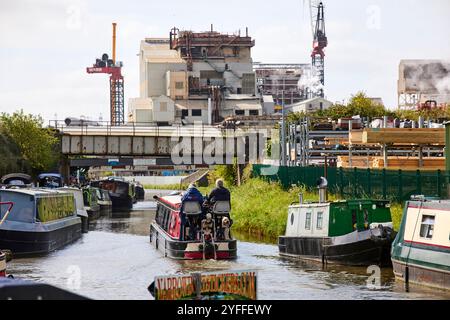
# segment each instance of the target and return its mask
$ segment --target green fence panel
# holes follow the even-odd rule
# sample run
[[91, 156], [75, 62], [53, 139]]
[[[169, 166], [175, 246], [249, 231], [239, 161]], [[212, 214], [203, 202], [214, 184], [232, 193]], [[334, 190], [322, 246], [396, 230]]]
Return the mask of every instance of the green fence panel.
[[[330, 192], [337, 193], [343, 198], [369, 198], [384, 199], [396, 201], [404, 201], [409, 199], [413, 195], [423, 195], [433, 197], [446, 198], [449, 179], [449, 173], [440, 171], [399, 171], [367, 169], [348, 169], [329, 167], [326, 174], [328, 179]], [[253, 165], [253, 175], [259, 177], [273, 181], [278, 181], [284, 188], [288, 189], [293, 185], [303, 185], [309, 189], [316, 188], [318, 178], [325, 176], [325, 171], [324, 167], [272, 167], [272, 171], [277, 173], [270, 175], [262, 175], [262, 169], [270, 166], [258, 165]]]

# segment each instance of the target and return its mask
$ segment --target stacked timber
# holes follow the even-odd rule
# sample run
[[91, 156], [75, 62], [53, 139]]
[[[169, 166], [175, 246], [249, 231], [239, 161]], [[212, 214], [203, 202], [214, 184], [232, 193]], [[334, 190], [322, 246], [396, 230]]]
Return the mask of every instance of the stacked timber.
[[347, 145], [349, 142], [348, 138], [336, 137], [327, 137], [323, 140], [325, 141], [325, 145], [331, 146], [340, 145]]
[[362, 130], [353, 130], [349, 132], [349, 143], [352, 144], [362, 144], [362, 140], [363, 132]]
[[[418, 157], [389, 157], [387, 169], [399, 169], [407, 171], [410, 170], [445, 170], [445, 157], [424, 157], [422, 160], [422, 166], [420, 166], [420, 161]], [[384, 160], [381, 156], [377, 158], [373, 159], [373, 168], [384, 168]]]
[[409, 128], [403, 128], [399, 129], [395, 128], [386, 128], [384, 129], [365, 129], [362, 133], [362, 144], [368, 144], [373, 143], [386, 144], [411, 145], [409, 144], [420, 145], [445, 145], [445, 129], [441, 128], [427, 128], [423, 129]]
[[351, 159], [351, 164], [350, 161], [350, 157], [348, 156], [338, 156], [337, 161], [337, 167], [348, 168], [372, 168], [373, 164], [373, 161], [374, 157], [372, 156], [352, 156]]
[[[388, 161], [386, 169], [391, 170], [402, 170], [406, 171], [425, 170], [435, 171], [438, 170], [445, 170], [445, 157], [424, 157], [422, 161], [422, 166], [419, 165], [419, 157], [398, 157], [392, 156], [388, 157]], [[344, 168], [382, 169], [385, 168], [383, 157], [378, 157], [356, 156], [351, 157], [351, 164], [350, 161], [350, 157], [346, 156], [339, 156], [337, 162], [337, 166]]]

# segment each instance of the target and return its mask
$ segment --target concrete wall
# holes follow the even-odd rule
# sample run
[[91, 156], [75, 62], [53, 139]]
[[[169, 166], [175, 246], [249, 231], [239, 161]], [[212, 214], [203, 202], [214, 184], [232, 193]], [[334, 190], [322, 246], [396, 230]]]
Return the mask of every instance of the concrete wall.
[[[188, 81], [187, 72], [181, 71], [168, 71], [166, 74], [166, 86], [167, 84], [166, 95], [173, 100], [184, 100], [188, 99]], [[183, 88], [177, 88], [177, 83], [183, 83]], [[178, 99], [179, 96], [182, 99]]]
[[175, 120], [175, 108], [174, 101], [168, 97], [164, 96], [159, 96], [161, 97], [154, 97], [152, 98], [153, 106], [153, 120], [156, 122], [166, 122], [173, 123]]
[[148, 97], [166, 95], [167, 91], [166, 76], [167, 71], [186, 71], [186, 63], [147, 63], [147, 85], [148, 89], [147, 91]]
[[325, 110], [331, 107], [333, 103], [325, 99], [319, 98], [315, 98], [317, 99], [313, 99], [297, 103], [289, 106], [287, 109], [288, 112], [305, 112], [303, 113], [314, 112], [320, 110]]
[[129, 120], [137, 123], [140, 122], [144, 123], [153, 121], [152, 104], [152, 100], [148, 98], [131, 98], [128, 105], [129, 111], [129, 115], [132, 117]]

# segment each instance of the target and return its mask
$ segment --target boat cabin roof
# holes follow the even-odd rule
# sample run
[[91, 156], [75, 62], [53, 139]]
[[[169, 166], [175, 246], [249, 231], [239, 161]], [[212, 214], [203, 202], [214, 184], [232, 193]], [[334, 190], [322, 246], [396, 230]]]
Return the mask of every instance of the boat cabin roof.
[[182, 204], [181, 198], [182, 200], [182, 194], [176, 194], [174, 195], [169, 195], [161, 197], [158, 197], [157, 200], [158, 201], [174, 209], [175, 210], [179, 210], [181, 207], [181, 202]]
[[[301, 204], [293, 204], [289, 207], [292, 208], [316, 208], [327, 207], [331, 205], [331, 204], [338, 205], [346, 205], [350, 206], [362, 204], [384, 203], [389, 203], [389, 201], [385, 200], [363, 199], [357, 200], [359, 199], [353, 199], [351, 200], [342, 200], [331, 202], [326, 202], [322, 203], [316, 202], [310, 202], [312, 203], [305, 202]], [[450, 205], [450, 200], [449, 202], [449, 207]]]
[[418, 200], [412, 200], [407, 202], [407, 207], [410, 208], [432, 209], [434, 210], [441, 211], [446, 211], [450, 213], [450, 200], [434, 200], [426, 199], [422, 201]]
[[33, 196], [45, 196], [63, 194], [67, 194], [67, 192], [60, 190], [39, 188], [28, 188], [22, 189], [24, 188], [16, 189], [1, 189], [0, 192], [18, 193]]
[[44, 174], [39, 174], [38, 178], [41, 179], [48, 177], [57, 178], [62, 179], [62, 175], [55, 173], [42, 173]]

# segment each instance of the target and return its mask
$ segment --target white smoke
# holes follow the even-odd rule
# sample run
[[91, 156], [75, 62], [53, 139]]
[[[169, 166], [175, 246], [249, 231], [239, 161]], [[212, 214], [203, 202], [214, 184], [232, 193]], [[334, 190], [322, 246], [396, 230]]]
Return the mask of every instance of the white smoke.
[[450, 94], [450, 62], [432, 61], [428, 62], [416, 61], [413, 60], [404, 62], [405, 66], [404, 71], [404, 76], [406, 80], [406, 89], [428, 94]]
[[308, 91], [313, 94], [317, 94], [322, 90], [324, 90], [324, 86], [321, 82], [319, 76], [314, 73], [311, 69], [309, 69], [305, 71], [305, 72], [300, 78], [298, 85], [299, 88], [304, 91]]
[[448, 76], [436, 82], [435, 85], [436, 88], [440, 94], [450, 94], [450, 76]]

